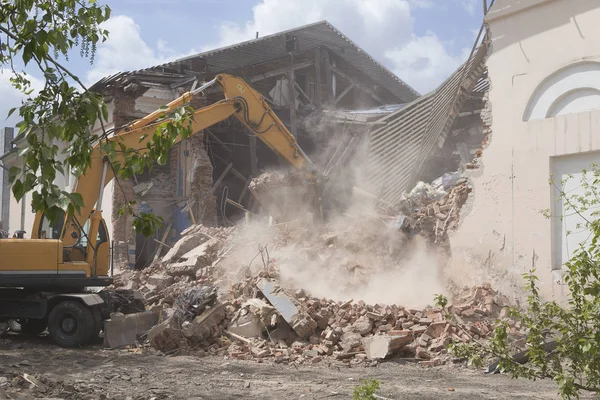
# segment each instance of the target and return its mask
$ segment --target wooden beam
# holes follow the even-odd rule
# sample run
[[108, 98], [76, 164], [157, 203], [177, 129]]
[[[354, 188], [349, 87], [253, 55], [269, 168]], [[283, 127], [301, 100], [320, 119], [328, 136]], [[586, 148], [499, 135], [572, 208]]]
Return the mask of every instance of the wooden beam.
[[321, 51], [319, 47], [315, 51], [315, 71], [314, 80], [315, 84], [314, 91], [314, 102], [315, 106], [319, 109], [321, 108]]
[[238, 203], [240, 203], [241, 204], [246, 194], [250, 184], [252, 180], [252, 177], [249, 177], [247, 181], [246, 180], [245, 185], [238, 199]]
[[289, 88], [291, 96], [290, 113], [290, 130], [293, 136], [297, 138], [297, 126], [296, 103], [296, 88], [294, 84], [295, 80], [294, 70], [293, 69], [288, 72], [288, 80]]
[[379, 97], [377, 95], [373, 90], [348, 75], [337, 68], [330, 65], [330, 70], [342, 78], [350, 82], [355, 84], [359, 89], [367, 93], [374, 99], [382, 105], [386, 103]]
[[237, 170], [235, 168], [231, 168], [231, 170], [232, 174], [238, 178], [240, 180], [244, 182], [248, 179], [247, 178]]
[[314, 64], [314, 60], [309, 60], [302, 62], [285, 67], [270, 71], [263, 74], [258, 75], [251, 77], [248, 81], [252, 83], [256, 82], [276, 76], [283, 75], [287, 73], [291, 70], [293, 71], [310, 67]]
[[207, 131], [210, 137], [218, 143], [223, 147], [229, 152], [233, 152], [233, 150], [232, 150], [209, 129], [205, 129], [205, 131]]
[[229, 163], [228, 165], [216, 181], [214, 183], [211, 191], [212, 195], [220, 185], [223, 180], [227, 174], [233, 167], [233, 163]]
[[335, 105], [347, 94], [356, 86], [352, 81], [340, 94], [336, 99], [335, 99], [333, 104]]
[[[314, 64], [314, 60], [309, 60], [285, 67], [284, 67], [261, 74], [254, 76], [244, 80], [250, 84], [267, 79], [280, 75], [284, 75], [288, 73], [290, 69], [294, 70], [298, 70], [310, 67]], [[206, 94], [216, 93], [221, 91], [221, 87], [213, 87], [205, 91]]]
[[153, 262], [156, 262], [160, 256], [163, 247], [169, 233], [170, 232], [173, 221], [173, 219], [171, 219], [165, 230], [161, 239], [160, 246], [159, 246], [153, 259]]
[[294, 82], [294, 84], [296, 88], [303, 96], [306, 100], [307, 100], [308, 104], [312, 104], [312, 100], [311, 99], [306, 93], [300, 86], [297, 82]]
[[327, 87], [326, 94], [324, 99], [326, 103], [330, 103], [332, 96], [332, 72], [328, 48], [324, 48], [322, 53], [323, 61], [325, 68], [324, 70], [325, 74], [325, 83]]

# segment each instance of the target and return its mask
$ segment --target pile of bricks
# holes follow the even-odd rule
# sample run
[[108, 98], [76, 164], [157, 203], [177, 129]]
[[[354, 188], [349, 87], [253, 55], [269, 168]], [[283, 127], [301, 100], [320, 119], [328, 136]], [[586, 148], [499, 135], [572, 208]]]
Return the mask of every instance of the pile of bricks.
[[[271, 358], [276, 362], [316, 363], [326, 359], [334, 359], [349, 363], [359, 363], [364, 361], [381, 359], [391, 356], [414, 357], [421, 360], [421, 364], [433, 366], [442, 364], [449, 360], [447, 348], [450, 343], [467, 343], [473, 340], [485, 340], [492, 334], [494, 322], [499, 318], [506, 317], [505, 307], [509, 299], [492, 290], [490, 286], [480, 286], [470, 289], [465, 289], [457, 297], [454, 304], [443, 310], [430, 307], [421, 310], [409, 309], [400, 306], [368, 305], [361, 301], [336, 302], [331, 300], [310, 298], [301, 289], [294, 294], [297, 303], [302, 305], [302, 312], [315, 321], [314, 329], [310, 335], [302, 337], [278, 326], [262, 338], [247, 340], [237, 337], [236, 344], [228, 348], [227, 354], [232, 357], [244, 359]], [[519, 326], [512, 324], [512, 334], [515, 339], [523, 336]]]
[[411, 218], [416, 221], [422, 234], [437, 243], [447, 240], [447, 231], [456, 229], [460, 221], [460, 210], [467, 200], [471, 189], [466, 182], [451, 188], [446, 196], [439, 200], [422, 205], [419, 210], [411, 215]]
[[[362, 227], [358, 230], [349, 222], [347, 231], [319, 232], [296, 225], [265, 228], [278, 231], [272, 235], [269, 250], [261, 249], [257, 257], [264, 264], [258, 273], [251, 273], [249, 251], [256, 253], [255, 242], [241, 234], [248, 251], [239, 242], [236, 228], [210, 228], [198, 225], [189, 228], [163, 258], [144, 271], [124, 271], [116, 282], [117, 287], [138, 290], [144, 295], [148, 308], [160, 309], [160, 322], [146, 334], [146, 344], [168, 354], [221, 355], [239, 359], [270, 360], [277, 363], [318, 363], [324, 361], [348, 363], [370, 363], [392, 356], [416, 358], [424, 365], [435, 366], [450, 360], [447, 348], [450, 343], [467, 343], [474, 340], [486, 340], [492, 332], [494, 322], [500, 318], [507, 318], [505, 308], [510, 301], [487, 285], [454, 292], [451, 305], [443, 309], [430, 306], [423, 309], [406, 308], [401, 305], [366, 304], [360, 300], [337, 301], [314, 297], [304, 290], [290, 290], [280, 285], [278, 264], [283, 262], [273, 251], [280, 247], [287, 248], [292, 243], [303, 243], [294, 248], [294, 257], [307, 262], [322, 262], [330, 271], [335, 269], [338, 261], [354, 278], [353, 284], [359, 285], [376, 271], [369, 265], [360, 265], [348, 255], [363, 254], [368, 247], [369, 257], [362, 258], [374, 266], [383, 265], [398, 266], [398, 258], [404, 251], [401, 246], [393, 246], [400, 239], [381, 227], [381, 221], [375, 221], [372, 228], [362, 220], [354, 219]], [[428, 232], [438, 243], [458, 222], [460, 207], [464, 204], [471, 190], [465, 183], [452, 187], [443, 199], [423, 205], [413, 216], [423, 232]], [[218, 286], [221, 292], [198, 314], [183, 318], [177, 314], [177, 306], [190, 290], [197, 290], [206, 285]], [[232, 280], [232, 275], [224, 277], [225, 264], [240, 261], [232, 255], [236, 251], [243, 253], [249, 264], [240, 266], [243, 273]], [[517, 323], [510, 321], [511, 334], [515, 340], [523, 336]]]
[[137, 290], [143, 295], [148, 306], [161, 305], [172, 306], [176, 298], [192, 287], [198, 286], [210, 280], [217, 265], [226, 255], [228, 241], [236, 228], [206, 227], [202, 225], [194, 225], [182, 233], [182, 238], [167, 253], [164, 257], [143, 270], [139, 271], [126, 270], [117, 275], [115, 281], [115, 286], [120, 288]]
[[[235, 285], [231, 294], [235, 298], [216, 301], [205, 312], [194, 319], [175, 326], [169, 317], [148, 333], [148, 340], [153, 347], [166, 353], [204, 356], [210, 354], [245, 360], [271, 361], [277, 363], [314, 364], [324, 361], [355, 364], [368, 363], [391, 357], [417, 358], [423, 366], [438, 366], [451, 360], [447, 348], [450, 343], [467, 343], [474, 340], [486, 340], [492, 333], [494, 321], [507, 317], [505, 307], [509, 300], [486, 285], [464, 290], [455, 298], [454, 304], [442, 309], [431, 307], [419, 310], [395, 305], [368, 305], [361, 301], [340, 302], [310, 297], [302, 289], [291, 293], [277, 286], [273, 276], [264, 273], [262, 277], [249, 278]], [[239, 323], [241, 313], [252, 317], [254, 312], [254, 326], [249, 332], [247, 324]], [[524, 335], [513, 322], [511, 336], [517, 340]], [[248, 299], [254, 299], [256, 307], [246, 307]], [[272, 282], [273, 288], [266, 288], [264, 282]], [[279, 298], [269, 304], [274, 294]]]

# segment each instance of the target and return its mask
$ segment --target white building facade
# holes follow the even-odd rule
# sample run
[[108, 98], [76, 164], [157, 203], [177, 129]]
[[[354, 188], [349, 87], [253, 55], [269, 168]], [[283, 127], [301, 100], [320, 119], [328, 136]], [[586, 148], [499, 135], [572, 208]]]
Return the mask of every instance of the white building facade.
[[[487, 63], [490, 81], [491, 135], [481, 157], [482, 167], [471, 174], [474, 189], [470, 202], [462, 211], [462, 225], [451, 238], [454, 273], [464, 273], [467, 267], [475, 280], [480, 265], [482, 276], [491, 274], [500, 288], [506, 290], [522, 281], [521, 274], [535, 267], [544, 295], [548, 298], [564, 299], [566, 288], [561, 280], [563, 264], [572, 257], [580, 242], [589, 238], [589, 231], [577, 228], [580, 216], [567, 216], [564, 204], [558, 200], [559, 190], [549, 182], [551, 175], [560, 188], [560, 181], [572, 174], [573, 178], [563, 189], [571, 194], [583, 194], [580, 184], [581, 171], [600, 161], [600, 26], [600, 3], [596, 0], [498, 0], [486, 16], [492, 45]], [[544, 210], [551, 211], [551, 219], [544, 215]]]

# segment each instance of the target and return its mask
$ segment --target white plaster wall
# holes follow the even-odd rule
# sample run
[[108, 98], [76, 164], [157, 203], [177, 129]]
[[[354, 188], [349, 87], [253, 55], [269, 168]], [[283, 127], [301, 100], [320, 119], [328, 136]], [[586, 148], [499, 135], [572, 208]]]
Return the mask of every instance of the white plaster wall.
[[[541, 211], [552, 207], [549, 181], [551, 157], [600, 150], [600, 111], [591, 109], [598, 107], [597, 97], [588, 92], [598, 84], [593, 78], [600, 67], [589, 62], [600, 62], [600, 3], [596, 0], [555, 0], [540, 2], [538, 6], [505, 16], [487, 16], [492, 39], [491, 54], [487, 62], [491, 85], [490, 98], [493, 122], [492, 135], [481, 159], [482, 168], [471, 174], [474, 192], [462, 213], [462, 225], [451, 238], [453, 261], [447, 272], [467, 283], [492, 279], [499, 288], [509, 293], [523, 282], [520, 275], [534, 266], [541, 280], [543, 292], [548, 297], [565, 298], [564, 286], [554, 284], [552, 277], [552, 222], [543, 216]], [[504, 8], [515, 0], [498, 0], [496, 6]], [[561, 70], [576, 65], [569, 73], [561, 75]], [[549, 82], [545, 90], [535, 91]], [[556, 73], [553, 81], [547, 78]], [[569, 93], [579, 93], [569, 98]]]
[[25, 201], [25, 213], [24, 230], [26, 231], [25, 238], [31, 237], [31, 231], [35, 217], [35, 213], [32, 212], [31, 205], [31, 195], [29, 192], [19, 203], [11, 194], [10, 201], [10, 207], [9, 222], [8, 231], [11, 236], [16, 231], [21, 229], [22, 202]]
[[[11, 236], [16, 231], [21, 229], [22, 207], [22, 202], [17, 202], [11, 193], [10, 202], [10, 209], [8, 230]], [[103, 215], [105, 219], [110, 236], [112, 238], [112, 209], [113, 207], [112, 196], [114, 189], [114, 182], [110, 182], [105, 189], [103, 197]], [[35, 214], [32, 210], [31, 205], [31, 192], [24, 198], [25, 206], [25, 213], [24, 230], [26, 231], [25, 238], [31, 237], [31, 231], [35, 218]], [[61, 188], [71, 192], [75, 180], [73, 175], [69, 173], [67, 177], [58, 172], [54, 183]], [[106, 131], [114, 127], [113, 120], [114, 105], [110, 102], [107, 106], [108, 112], [108, 119], [104, 122]], [[15, 155], [6, 159], [5, 162], [8, 167], [15, 165], [22, 168], [22, 160]], [[66, 157], [67, 146], [63, 143], [56, 143], [63, 148], [59, 150], [58, 159], [64, 161]], [[100, 134], [101, 130], [101, 123], [97, 121], [91, 133]]]

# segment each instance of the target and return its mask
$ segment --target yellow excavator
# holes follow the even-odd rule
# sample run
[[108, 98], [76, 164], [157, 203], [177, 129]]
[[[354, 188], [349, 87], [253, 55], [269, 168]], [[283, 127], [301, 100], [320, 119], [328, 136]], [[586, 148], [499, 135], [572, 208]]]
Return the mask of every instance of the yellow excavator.
[[[59, 224], [53, 224], [42, 212], [36, 215], [30, 239], [17, 238], [0, 240], [0, 322], [16, 321], [22, 333], [39, 334], [47, 328], [54, 341], [65, 347], [75, 347], [87, 344], [97, 338], [104, 322], [118, 306], [121, 312], [127, 308], [123, 303], [124, 294], [106, 290], [94, 293], [84, 290], [90, 287], [105, 287], [112, 284], [110, 239], [102, 213], [103, 188], [115, 177], [107, 157], [98, 143], [93, 150], [91, 164], [83, 175], [75, 182], [73, 191], [82, 195], [84, 206], [72, 216], [66, 214]], [[211, 81], [171, 102], [167, 106], [131, 123], [105, 140], [124, 144], [128, 148], [146, 151], [146, 145], [156, 131], [159, 118], [190, 100], [194, 96], [214, 85], [220, 85], [225, 98], [217, 103], [195, 110], [191, 124], [192, 132], [196, 133], [228, 118], [234, 116], [279, 156], [300, 172], [309, 185], [319, 186], [322, 178], [315, 166], [299, 146], [296, 140], [268, 104], [265, 98], [242, 79], [231, 75], [220, 74]], [[129, 304], [139, 304], [139, 299], [131, 295]]]

